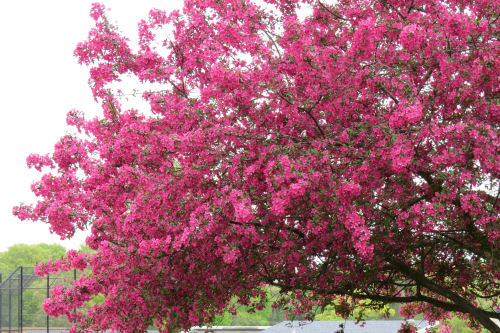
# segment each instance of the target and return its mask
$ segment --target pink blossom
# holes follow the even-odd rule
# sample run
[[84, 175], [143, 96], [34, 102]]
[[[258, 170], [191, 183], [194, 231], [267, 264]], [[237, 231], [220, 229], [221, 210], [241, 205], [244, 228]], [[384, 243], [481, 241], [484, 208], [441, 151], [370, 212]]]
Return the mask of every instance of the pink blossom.
[[[153, 324], [165, 331], [181, 331], [202, 323], [210, 323], [235, 301], [261, 309], [267, 284], [279, 286], [288, 301], [278, 304], [291, 313], [307, 315], [333, 303], [338, 313], [349, 317], [360, 300], [373, 300], [363, 306], [376, 307], [394, 300], [405, 304], [400, 313], [408, 318], [421, 313], [428, 321], [448, 320], [448, 309], [459, 309], [469, 324], [492, 329], [493, 308], [500, 306], [496, 288], [500, 276], [494, 259], [499, 245], [497, 192], [500, 170], [499, 113], [498, 1], [398, 1], [352, 0], [327, 2], [299, 0], [232, 1], [188, 0], [180, 12], [151, 11], [139, 24], [139, 43], [135, 45], [108, 19], [104, 5], [92, 4], [91, 15], [96, 25], [74, 51], [79, 62], [89, 67], [89, 86], [103, 113], [92, 119], [73, 109], [65, 118], [72, 131], [59, 140], [50, 155], [29, 155], [27, 164], [44, 174], [30, 186], [38, 201], [31, 205], [21, 204], [12, 211], [22, 220], [42, 221], [61, 238], [71, 238], [79, 228], [91, 232], [86, 242], [93, 254], [70, 251], [63, 257], [36, 265], [39, 276], [77, 268], [85, 273], [70, 286], [57, 286], [43, 307], [52, 316], [65, 315], [74, 325], [72, 331], [144, 331]], [[125, 75], [136, 79], [138, 95], [148, 106], [128, 110], [116, 85]], [[86, 303], [98, 295], [106, 296], [104, 303], [88, 307]], [[298, 17], [303, 6], [311, 7], [310, 17]], [[400, 332], [416, 332], [407, 323]]]

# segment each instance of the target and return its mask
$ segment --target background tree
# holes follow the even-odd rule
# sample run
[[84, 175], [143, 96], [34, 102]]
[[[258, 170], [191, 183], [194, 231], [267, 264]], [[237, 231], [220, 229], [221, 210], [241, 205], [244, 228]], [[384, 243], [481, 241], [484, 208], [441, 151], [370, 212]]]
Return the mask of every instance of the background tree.
[[[0, 273], [4, 281], [8, 278], [11, 273], [20, 266], [25, 266], [23, 274], [28, 275], [33, 273], [30, 268], [42, 262], [59, 259], [66, 255], [66, 249], [62, 246], [55, 244], [37, 244], [33, 245], [21, 244], [16, 244], [8, 248], [7, 251], [0, 252]], [[31, 283], [23, 293], [23, 325], [32, 327], [37, 326], [45, 326], [46, 322], [47, 316], [42, 307], [42, 303], [46, 297], [47, 293], [45, 280], [38, 280]], [[61, 320], [56, 320], [52, 319], [51, 324], [59, 327], [68, 326], [67, 321], [61, 318]], [[7, 301], [4, 293], [3, 303]], [[63, 278], [59, 276], [60, 280], [61, 283]], [[15, 282], [12, 286], [18, 286]], [[17, 309], [12, 309], [12, 311], [17, 311]]]
[[46, 262], [50, 259], [59, 259], [66, 254], [66, 249], [62, 246], [55, 244], [38, 244], [34, 245], [20, 244], [10, 246], [5, 252], [0, 252], [0, 272], [4, 280], [7, 276], [19, 266], [34, 266], [42, 262]]
[[[182, 12], [154, 11], [139, 26], [139, 44], [136, 52], [106, 18], [103, 7], [95, 4], [91, 13], [97, 25], [75, 51], [80, 62], [91, 66], [90, 83], [96, 99], [101, 102], [104, 116], [86, 121], [76, 110], [69, 113], [67, 122], [81, 133], [62, 137], [52, 156], [29, 156], [28, 164], [39, 169], [45, 166], [52, 168], [33, 189], [41, 200], [34, 206], [22, 205], [14, 210], [21, 219], [45, 220], [58, 235], [71, 238], [76, 228], [91, 228], [88, 246], [98, 252], [88, 256], [70, 253], [66, 259], [40, 267], [40, 273], [90, 265], [91, 273], [83, 275], [71, 288], [59, 288], [44, 306], [53, 315], [65, 314], [77, 322], [75, 329], [141, 331], [154, 323], [165, 332], [213, 321], [236, 296], [239, 303], [262, 309], [265, 302], [264, 285], [278, 286], [285, 297], [277, 305], [290, 307], [299, 315], [330, 304], [340, 296], [346, 301], [336, 309], [341, 316], [349, 316], [361, 300], [375, 309], [393, 301], [407, 304], [401, 313], [411, 316], [421, 312], [429, 321], [444, 317], [451, 311], [466, 315], [472, 326], [500, 331], [490, 318], [499, 318], [499, 225], [498, 221], [499, 169], [499, 1], [475, 0], [340, 0], [333, 5], [318, 1], [279, 0], [249, 1], [188, 0]], [[111, 85], [128, 75], [142, 82], [150, 110], [123, 110]], [[70, 312], [100, 293], [107, 299], [88, 311]], [[162, 88], [147, 92], [148, 83]]]

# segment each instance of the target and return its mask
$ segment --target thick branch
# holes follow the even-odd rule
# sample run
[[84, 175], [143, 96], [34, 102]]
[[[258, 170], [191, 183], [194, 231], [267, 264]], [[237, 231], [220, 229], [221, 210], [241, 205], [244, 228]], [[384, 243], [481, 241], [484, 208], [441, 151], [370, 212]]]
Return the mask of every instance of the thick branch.
[[453, 302], [455, 309], [451, 311], [457, 311], [470, 314], [486, 328], [493, 332], [497, 332], [500, 333], [500, 329], [490, 318], [492, 317], [500, 319], [500, 313], [490, 312], [478, 308], [456, 293], [450, 290], [445, 288], [430, 280], [422, 274], [412, 269], [403, 262], [391, 257], [385, 258], [393, 267], [430, 291], [431, 291], [445, 297]]
[[322, 8], [332, 15], [335, 18], [342, 21], [347, 21], [347, 20], [331, 10], [325, 5], [320, 1], [318, 1], [318, 2]]
[[389, 91], [380, 83], [377, 83], [377, 85], [379, 88], [380, 89], [388, 95], [389, 95], [390, 98], [397, 104], [399, 104], [399, 100]]

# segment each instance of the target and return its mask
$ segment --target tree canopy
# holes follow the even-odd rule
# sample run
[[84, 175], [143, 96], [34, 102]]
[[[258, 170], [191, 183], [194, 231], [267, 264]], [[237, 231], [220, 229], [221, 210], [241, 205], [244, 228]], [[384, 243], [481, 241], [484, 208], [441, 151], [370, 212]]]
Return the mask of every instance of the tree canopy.
[[37, 244], [33, 245], [23, 244], [16, 244], [11, 246], [4, 252], [0, 252], [0, 273], [3, 279], [7, 278], [7, 276], [19, 266], [34, 266], [42, 262], [46, 262], [50, 259], [59, 259], [66, 254], [66, 250], [63, 246], [55, 244]]
[[[186, 0], [182, 11], [151, 10], [149, 17], [139, 23], [139, 43], [136, 47], [111, 24], [102, 5], [95, 4], [90, 12], [96, 24], [85, 41], [77, 46], [75, 53], [81, 63], [90, 66], [90, 86], [104, 113], [91, 120], [78, 111], [70, 111], [66, 120], [75, 132], [60, 139], [52, 155], [29, 155], [27, 164], [45, 173], [32, 190], [41, 200], [33, 205], [20, 204], [13, 212], [22, 219], [45, 220], [60, 237], [71, 237], [77, 227], [92, 230], [87, 242], [95, 254], [68, 253], [67, 258], [38, 267], [40, 274], [63, 269], [91, 267], [71, 288], [58, 288], [44, 305], [47, 312], [75, 320], [74, 330], [144, 331], [152, 323], [166, 332], [214, 321], [236, 296], [239, 303], [263, 309], [266, 285], [279, 287], [283, 297], [277, 304], [301, 315], [341, 300], [334, 308], [340, 315], [349, 316], [357, 306], [376, 308], [392, 302], [405, 303], [400, 312], [410, 317], [420, 312], [431, 322], [453, 312], [470, 320], [470, 325], [500, 332], [491, 318], [499, 318], [499, 186], [500, 162], [499, 0], [341, 0], [332, 2], [308, 0]], [[137, 78], [142, 97], [151, 107], [139, 110], [122, 108], [113, 84], [125, 77]], [[105, 295], [105, 301], [87, 310], [73, 312], [74, 307], [81, 308], [96, 295]]]

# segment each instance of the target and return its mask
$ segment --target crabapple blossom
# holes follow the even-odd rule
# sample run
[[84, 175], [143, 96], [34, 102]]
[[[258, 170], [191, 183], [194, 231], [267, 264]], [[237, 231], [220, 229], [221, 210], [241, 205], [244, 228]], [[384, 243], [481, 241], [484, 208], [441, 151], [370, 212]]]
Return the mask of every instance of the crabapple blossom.
[[[67, 124], [75, 130], [58, 141], [51, 156], [29, 155], [28, 165], [45, 173], [31, 188], [40, 200], [32, 205], [22, 204], [13, 210], [19, 218], [44, 221], [62, 238], [71, 237], [76, 229], [90, 229], [87, 245], [95, 252], [88, 254], [68, 253], [67, 257], [38, 266], [40, 275], [78, 267], [83, 273], [72, 287], [56, 287], [43, 307], [51, 315], [66, 315], [74, 324], [73, 331], [140, 332], [155, 324], [163, 333], [209, 323], [235, 301], [262, 309], [265, 285], [279, 286], [283, 297], [275, 302], [291, 313], [307, 313], [342, 299], [336, 310], [348, 317], [358, 302], [375, 308], [393, 302], [405, 303], [400, 313], [410, 317], [420, 312], [431, 321], [447, 318], [452, 311], [467, 319], [472, 327], [500, 331], [491, 318], [499, 318], [499, 269], [500, 83], [499, 0], [340, 0], [329, 3], [317, 0], [185, 0], [183, 10], [169, 13], [154, 9], [139, 25], [139, 45], [135, 47], [107, 20], [105, 7], [95, 3], [90, 14], [96, 23], [87, 40], [77, 45], [75, 54], [81, 64], [90, 66], [89, 83], [96, 101], [102, 105], [102, 115], [91, 120], [73, 109], [68, 115]], [[150, 104], [147, 110], [122, 108], [120, 94], [112, 87], [124, 77], [137, 77], [142, 98]], [[102, 294], [106, 301], [90, 307], [87, 302]]]

